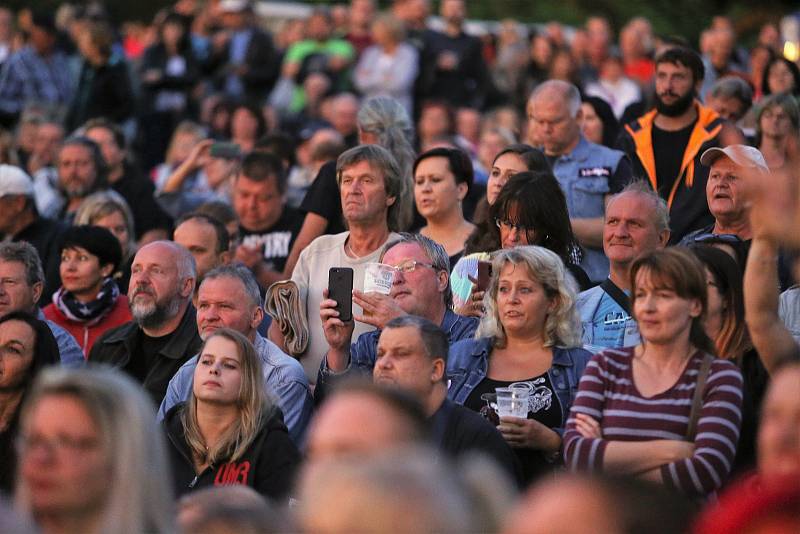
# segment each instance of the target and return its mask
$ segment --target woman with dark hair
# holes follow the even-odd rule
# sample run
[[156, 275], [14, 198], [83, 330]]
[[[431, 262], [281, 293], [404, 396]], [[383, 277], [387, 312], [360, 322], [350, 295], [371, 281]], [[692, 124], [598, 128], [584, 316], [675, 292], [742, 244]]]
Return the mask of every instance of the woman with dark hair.
[[643, 341], [637, 346], [603, 351], [593, 357], [583, 375], [564, 435], [564, 452], [566, 463], [573, 470], [597, 471], [639, 476], [691, 496], [706, 496], [718, 490], [728, 479], [735, 456], [741, 422], [742, 376], [734, 363], [713, 357], [716, 350], [705, 330], [705, 319], [708, 309], [707, 281], [701, 264], [688, 250], [669, 248], [648, 253], [635, 260], [631, 267], [632, 308]]
[[503, 187], [513, 175], [521, 172], [532, 171], [550, 171], [550, 167], [542, 151], [526, 144], [516, 143], [508, 146], [497, 153], [492, 161], [487, 182], [485, 198], [478, 202], [471, 221], [477, 226], [466, 244], [465, 250], [467, 254], [492, 250], [498, 246], [495, 236], [491, 233], [491, 228], [494, 222], [490, 220], [489, 213], [490, 206], [494, 203]]
[[189, 25], [186, 17], [170, 11], [158, 26], [157, 41], [146, 49], [139, 69], [142, 87], [143, 120], [140, 121], [141, 139], [144, 143], [142, 155], [144, 169], [149, 169], [164, 160], [165, 150], [175, 128], [181, 121], [193, 113], [191, 96], [191, 92], [200, 77], [200, 66], [193, 52]]
[[736, 261], [729, 254], [718, 248], [699, 245], [691, 249], [704, 266], [708, 290], [708, 310], [704, 325], [706, 333], [714, 341], [717, 356], [735, 363], [742, 372], [744, 384], [744, 395], [742, 407], [742, 425], [738, 449], [734, 467], [734, 472], [742, 472], [755, 466], [755, 444], [758, 416], [760, 408], [769, 380], [769, 376], [750, 340], [744, 317], [743, 282], [743, 273]]
[[14, 444], [19, 428], [20, 408], [37, 375], [47, 365], [57, 365], [60, 361], [58, 346], [50, 328], [46, 323], [24, 312], [11, 312], [0, 319], [0, 363], [2, 370], [0, 377], [0, 491], [8, 493], [14, 488], [17, 463], [17, 456]]
[[258, 108], [249, 104], [241, 103], [235, 106], [231, 115], [230, 128], [230, 138], [231, 142], [238, 144], [243, 153], [249, 152], [254, 149], [256, 142], [267, 132], [266, 122], [264, 117]]
[[473, 183], [473, 168], [469, 157], [464, 151], [454, 148], [435, 148], [420, 155], [414, 163], [413, 171], [414, 179], [414, 195], [417, 210], [428, 223], [420, 229], [419, 233], [441, 244], [450, 258], [450, 268], [454, 266], [463, 253], [465, 242], [475, 229], [475, 225], [464, 219], [462, 203]]
[[548, 249], [557, 254], [577, 283], [580, 290], [587, 289], [591, 284], [585, 272], [578, 265], [583, 254], [572, 231], [564, 195], [555, 177], [550, 172], [523, 172], [514, 175], [504, 187], [490, 209], [490, 219], [494, 222], [489, 229], [492, 240], [497, 244], [480, 253], [475, 253], [461, 259], [454, 269], [451, 281], [454, 298], [454, 308], [458, 314], [481, 317], [484, 293], [477, 286], [478, 262], [490, 260], [490, 253], [500, 249], [505, 250], [518, 246], [537, 245]]
[[52, 302], [42, 310], [46, 317], [66, 330], [77, 340], [87, 358], [96, 339], [108, 330], [121, 325], [131, 320], [127, 296], [121, 293], [113, 276], [122, 261], [122, 250], [118, 240], [108, 229], [98, 226], [72, 226], [63, 233], [59, 246], [61, 287], [53, 294]]
[[592, 96], [583, 96], [581, 105], [582, 115], [581, 129], [583, 134], [590, 142], [603, 145], [607, 147], [614, 148], [620, 128], [619, 122], [615, 116], [609, 104], [604, 100], [598, 97]]
[[796, 97], [800, 96], [800, 68], [793, 62], [781, 56], [777, 56], [770, 61], [764, 71], [761, 88], [764, 96], [781, 93], [786, 93]]
[[290, 438], [280, 413], [267, 396], [260, 359], [250, 341], [243, 335], [231, 329], [221, 328], [205, 339], [194, 374], [192, 391], [188, 400], [173, 407], [166, 415], [163, 424], [168, 439], [173, 478], [177, 495], [213, 485], [243, 484], [274, 500], [281, 500], [287, 496], [292, 484], [295, 471], [300, 462], [300, 454]]

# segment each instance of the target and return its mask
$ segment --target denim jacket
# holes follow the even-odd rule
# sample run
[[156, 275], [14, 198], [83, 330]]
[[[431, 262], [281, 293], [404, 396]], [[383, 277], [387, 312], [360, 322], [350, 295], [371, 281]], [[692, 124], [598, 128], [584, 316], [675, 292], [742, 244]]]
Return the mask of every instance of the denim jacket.
[[[558, 157], [553, 164], [553, 172], [565, 195], [570, 218], [594, 218], [603, 217], [605, 210], [605, 197], [610, 191], [609, 181], [616, 172], [621, 160], [625, 157], [623, 152], [589, 142], [581, 135], [579, 142], [571, 153]], [[609, 262], [601, 248], [584, 247], [584, 256], [581, 266], [593, 282], [602, 281], [609, 273]]]
[[[459, 404], [463, 404], [477, 385], [486, 377], [493, 338], [486, 338], [460, 341], [450, 347], [447, 366], [448, 384], [448, 398]], [[581, 348], [572, 348], [554, 347], [552, 367], [548, 371], [548, 377], [554, 388], [562, 410], [562, 421], [566, 422], [572, 403], [578, 391], [578, 387], [581, 376], [592, 354]], [[554, 431], [563, 434], [563, 428], [558, 428]]]

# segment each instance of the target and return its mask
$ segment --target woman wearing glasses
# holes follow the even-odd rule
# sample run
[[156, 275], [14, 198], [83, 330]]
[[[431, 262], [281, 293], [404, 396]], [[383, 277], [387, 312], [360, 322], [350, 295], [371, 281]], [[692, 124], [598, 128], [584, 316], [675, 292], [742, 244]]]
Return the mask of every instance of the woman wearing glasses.
[[564, 195], [555, 177], [550, 172], [521, 172], [513, 176], [503, 187], [490, 209], [489, 215], [494, 224], [488, 230], [496, 245], [480, 253], [472, 254], [461, 259], [453, 271], [452, 282], [455, 310], [462, 315], [481, 317], [482, 313], [484, 292], [477, 285], [479, 261], [488, 261], [491, 253], [498, 249], [504, 250], [523, 245], [537, 245], [553, 251], [559, 257], [576, 281], [581, 291], [591, 286], [587, 274], [578, 266], [582, 252], [572, 231]]
[[418, 232], [441, 244], [449, 256], [451, 269], [463, 254], [465, 243], [475, 229], [475, 225], [464, 219], [462, 202], [468, 193], [473, 181], [473, 167], [468, 155], [460, 149], [440, 147], [432, 149], [420, 155], [416, 160], [413, 167], [414, 185], [414, 196], [417, 210], [425, 219], [427, 224]]
[[476, 333], [476, 338], [455, 343], [449, 351], [447, 375], [451, 383], [447, 394], [453, 401], [480, 412], [486, 403], [484, 395], [494, 393], [495, 389], [521, 383], [528, 389], [528, 409], [526, 417], [501, 416], [498, 429], [517, 454], [521, 464], [525, 482], [529, 483], [553, 469], [558, 462], [562, 431], [578, 388], [579, 379], [591, 355], [588, 351], [579, 348], [581, 331], [575, 307], [575, 285], [557, 254], [540, 246], [521, 246], [497, 252], [492, 262], [493, 274], [483, 302], [486, 309]]

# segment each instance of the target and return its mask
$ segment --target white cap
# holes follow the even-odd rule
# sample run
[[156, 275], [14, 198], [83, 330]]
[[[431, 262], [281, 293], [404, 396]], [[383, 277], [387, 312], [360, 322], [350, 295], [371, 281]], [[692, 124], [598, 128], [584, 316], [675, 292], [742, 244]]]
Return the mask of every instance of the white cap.
[[11, 195], [22, 195], [32, 197], [34, 196], [33, 184], [31, 178], [21, 169], [15, 166], [4, 164], [0, 164], [0, 198]]
[[718, 157], [724, 155], [731, 159], [736, 165], [747, 168], [754, 168], [766, 173], [770, 172], [763, 155], [758, 149], [751, 146], [736, 144], [738, 145], [730, 145], [724, 148], [709, 148], [701, 155], [700, 162], [704, 165], [711, 166]]
[[219, 9], [223, 12], [241, 12], [250, 7], [250, 3], [249, 0], [222, 0], [219, 4]]

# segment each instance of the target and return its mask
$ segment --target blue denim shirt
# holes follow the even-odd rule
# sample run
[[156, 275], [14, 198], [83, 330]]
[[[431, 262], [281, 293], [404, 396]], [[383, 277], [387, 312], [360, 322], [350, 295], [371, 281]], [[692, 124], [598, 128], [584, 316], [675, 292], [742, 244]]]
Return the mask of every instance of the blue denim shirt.
[[[302, 366], [298, 361], [282, 352], [275, 344], [257, 333], [254, 346], [261, 359], [264, 378], [268, 391], [273, 397], [282, 412], [292, 440], [300, 448], [304, 442], [305, 432], [313, 412], [313, 400], [305, 373]], [[158, 413], [158, 421], [163, 420], [164, 416], [173, 406], [188, 399], [192, 388], [194, 371], [199, 357], [195, 356], [182, 365], [170, 381]]]
[[[492, 350], [493, 337], [461, 341], [451, 346], [449, 353], [447, 366], [448, 386], [448, 398], [459, 404], [463, 405], [470, 394], [487, 375], [489, 358]], [[592, 354], [581, 348], [573, 348], [553, 347], [553, 364], [547, 372], [559, 401], [562, 411], [562, 420], [566, 422], [570, 408], [577, 393], [581, 376]], [[563, 433], [563, 428], [556, 428], [559, 434]]]
[[[377, 358], [377, 347], [381, 331], [375, 330], [362, 334], [350, 347], [350, 359], [347, 369], [339, 373], [334, 373], [327, 367], [327, 355], [322, 359], [316, 387], [314, 393], [316, 400], [319, 404], [323, 400], [331, 379], [339, 379], [352, 371], [367, 373], [371, 375]], [[472, 338], [479, 322], [476, 318], [458, 315], [450, 310], [446, 310], [443, 319], [441, 327], [448, 337], [448, 341], [451, 345], [461, 340]]]
[[38, 319], [47, 323], [58, 345], [61, 364], [67, 367], [79, 367], [84, 365], [86, 361], [82, 350], [72, 335], [66, 330], [53, 321], [47, 319], [40, 308], [37, 313]]
[[[553, 173], [557, 179], [565, 195], [570, 218], [594, 218], [603, 217], [605, 208], [605, 197], [610, 191], [609, 181], [616, 172], [621, 159], [625, 156], [623, 152], [589, 142], [581, 135], [578, 144], [571, 153], [558, 157], [553, 164]], [[581, 266], [593, 282], [600, 282], [608, 276], [609, 268], [608, 260], [601, 248], [584, 247], [584, 257]]]

